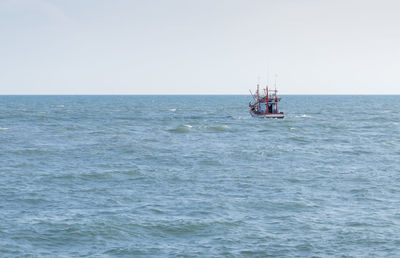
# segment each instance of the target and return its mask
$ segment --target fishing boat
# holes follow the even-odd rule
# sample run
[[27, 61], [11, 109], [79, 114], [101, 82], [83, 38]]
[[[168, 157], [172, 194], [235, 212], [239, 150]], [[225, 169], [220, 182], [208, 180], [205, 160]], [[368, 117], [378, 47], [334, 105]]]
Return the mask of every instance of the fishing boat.
[[262, 89], [263, 93], [260, 94], [259, 84], [257, 84], [257, 90], [255, 94], [250, 91], [255, 103], [249, 103], [250, 111], [251, 116], [259, 118], [277, 118], [281, 119], [284, 118], [284, 113], [278, 111], [278, 103], [282, 99], [277, 96], [276, 85], [274, 90], [269, 90], [268, 86], [264, 89]]

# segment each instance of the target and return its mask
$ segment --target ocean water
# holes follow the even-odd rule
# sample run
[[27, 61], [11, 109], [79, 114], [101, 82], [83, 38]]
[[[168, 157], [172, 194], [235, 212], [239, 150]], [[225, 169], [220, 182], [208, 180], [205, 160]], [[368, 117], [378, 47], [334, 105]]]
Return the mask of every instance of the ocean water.
[[280, 108], [287, 115], [284, 120], [252, 119], [248, 112], [249, 96], [0, 96], [0, 257], [7, 257], [135, 256], [172, 257], [267, 257], [357, 257], [400, 257], [400, 96], [283, 96]]

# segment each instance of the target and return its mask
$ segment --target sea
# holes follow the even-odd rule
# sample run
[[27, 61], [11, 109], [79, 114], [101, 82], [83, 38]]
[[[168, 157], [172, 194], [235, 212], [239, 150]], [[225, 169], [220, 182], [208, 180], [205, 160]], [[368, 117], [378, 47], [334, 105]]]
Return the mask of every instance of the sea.
[[164, 96], [115, 95], [111, 96], [0, 96], [0, 257], [400, 257], [400, 96], [379, 96], [284, 95], [278, 108], [285, 113], [285, 119], [259, 119], [250, 117], [248, 104], [252, 97], [244, 95], [168, 95]]

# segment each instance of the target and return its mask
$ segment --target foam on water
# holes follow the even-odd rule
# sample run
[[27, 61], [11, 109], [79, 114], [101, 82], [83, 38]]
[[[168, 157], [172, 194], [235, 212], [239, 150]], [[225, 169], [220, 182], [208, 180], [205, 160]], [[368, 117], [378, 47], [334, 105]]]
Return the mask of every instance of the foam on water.
[[[249, 96], [0, 96], [0, 216], [0, 255], [7, 257], [143, 256], [164, 257], [172, 256], [235, 257], [311, 257], [342, 256], [367, 257], [396, 257], [400, 252], [400, 218], [398, 214], [400, 195], [399, 165], [400, 143], [400, 96], [283, 96], [280, 108], [286, 113], [283, 120], [252, 119], [248, 110]], [[345, 112], [333, 106], [346, 107]], [[65, 108], [56, 108], [61, 102]]]
[[184, 125], [180, 125], [175, 128], [167, 130], [170, 132], [177, 133], [188, 133], [190, 132], [190, 128], [193, 126]]
[[226, 125], [219, 125], [209, 126], [205, 125], [207, 126], [201, 126], [200, 129], [204, 129], [209, 131], [220, 132], [224, 132], [229, 130], [229, 127]]

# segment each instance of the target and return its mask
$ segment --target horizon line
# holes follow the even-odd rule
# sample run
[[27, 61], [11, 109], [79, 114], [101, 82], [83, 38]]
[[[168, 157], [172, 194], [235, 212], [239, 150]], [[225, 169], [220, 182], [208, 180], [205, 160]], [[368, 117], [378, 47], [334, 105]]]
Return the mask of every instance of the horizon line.
[[[184, 94], [186, 93], [180, 94], [181, 93], [175, 94], [167, 94], [163, 93], [159, 94], [118, 94], [119, 93], [113, 94], [50, 94], [45, 93], [43, 94], [1, 94], [0, 92], [0, 96], [247, 96], [245, 95], [252, 96], [249, 94], [207, 94], [209, 93], [201, 94]], [[396, 96], [400, 95], [400, 93], [390, 93], [386, 94], [376, 93], [364, 93], [360, 94], [352, 93], [340, 93], [336, 94], [326, 93], [318, 94], [314, 93], [306, 94], [286, 93], [288, 94], [277, 94], [284, 96]]]

